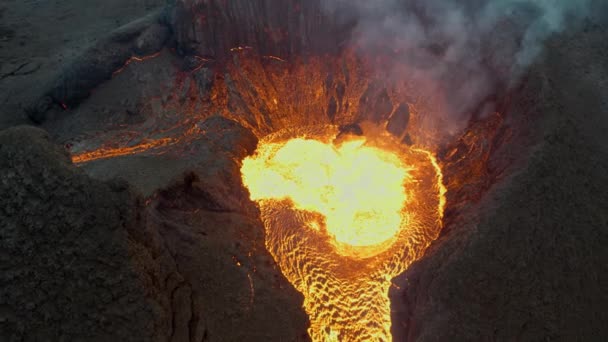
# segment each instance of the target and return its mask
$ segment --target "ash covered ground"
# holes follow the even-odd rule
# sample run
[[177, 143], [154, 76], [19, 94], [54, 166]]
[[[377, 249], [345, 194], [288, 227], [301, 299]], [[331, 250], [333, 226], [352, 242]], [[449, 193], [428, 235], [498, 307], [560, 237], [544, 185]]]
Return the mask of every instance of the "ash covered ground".
[[[346, 81], [356, 79], [356, 70], [309, 73], [311, 87], [323, 89], [313, 104], [305, 94], [313, 91], [301, 85], [291, 107], [272, 107], [272, 94], [259, 93], [257, 81], [271, 85], [282, 61], [266, 57], [264, 76], [243, 58], [251, 44], [269, 56], [285, 59], [302, 54], [311, 45], [327, 54], [338, 46], [315, 38], [326, 21], [298, 21], [301, 14], [277, 18], [284, 11], [315, 11], [292, 0], [273, 7], [260, 0], [223, 9], [203, 13], [214, 19], [195, 21], [198, 1], [6, 1], [0, 4], [0, 223], [0, 341], [307, 341], [308, 318], [302, 308], [303, 298], [283, 276], [264, 246], [264, 230], [256, 207], [241, 184], [238, 161], [254, 151], [259, 137], [287, 125], [273, 113], [284, 112], [290, 123], [349, 123], [364, 110], [381, 114], [404, 106], [392, 92]], [[542, 41], [543, 49], [526, 66], [515, 86], [492, 82], [509, 96], [493, 104], [503, 110], [500, 130], [472, 143], [462, 136], [437, 151], [448, 175], [448, 203], [443, 232], [422, 258], [396, 279], [391, 293], [393, 336], [394, 341], [461, 340], [602, 340], [608, 337], [608, 177], [608, 30], [605, 4], [589, 1], [593, 13], [567, 29], [556, 30]], [[127, 154], [74, 165], [69, 155], [110, 146], [137, 147], [171, 133], [192, 131], [205, 133], [148, 153]], [[220, 76], [225, 85], [225, 95], [211, 91], [218, 78], [214, 62], [226, 54], [237, 68]], [[459, 154], [485, 162], [482, 174], [459, 169]], [[461, 131], [473, 133], [493, 124], [492, 116], [481, 115]], [[343, 27], [352, 27], [347, 17], [333, 20], [331, 36], [343, 38]], [[271, 32], [272, 38], [259, 38], [267, 21], [278, 27], [287, 26], [285, 32]], [[497, 33], [490, 44], [498, 51], [510, 43]], [[435, 107], [423, 101], [408, 100], [413, 111]], [[176, 113], [188, 113], [193, 119], [185, 123]], [[208, 103], [222, 99], [223, 109]], [[298, 40], [287, 39], [296, 32]]]

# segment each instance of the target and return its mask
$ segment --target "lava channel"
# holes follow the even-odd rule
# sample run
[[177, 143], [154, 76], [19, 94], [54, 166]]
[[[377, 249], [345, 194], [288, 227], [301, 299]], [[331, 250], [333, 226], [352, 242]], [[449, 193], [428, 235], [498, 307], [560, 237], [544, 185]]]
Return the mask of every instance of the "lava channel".
[[304, 296], [304, 308], [309, 316], [311, 324], [308, 332], [313, 341], [390, 341], [390, 304], [388, 293], [393, 278], [406, 270], [411, 263], [421, 257], [427, 247], [439, 234], [445, 201], [441, 170], [432, 153], [425, 150], [403, 146], [385, 137], [378, 139], [355, 138], [334, 144], [338, 131], [335, 125], [284, 130], [262, 139], [255, 154], [244, 160], [241, 170], [244, 185], [249, 189], [251, 199], [258, 202], [266, 233], [266, 246], [286, 277]]

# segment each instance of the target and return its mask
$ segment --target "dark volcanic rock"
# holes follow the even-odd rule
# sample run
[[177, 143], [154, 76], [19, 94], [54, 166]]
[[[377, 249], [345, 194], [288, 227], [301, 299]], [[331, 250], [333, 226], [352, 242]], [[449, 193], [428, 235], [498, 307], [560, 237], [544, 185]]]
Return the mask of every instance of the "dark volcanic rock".
[[399, 137], [403, 136], [406, 131], [409, 124], [410, 117], [410, 113], [409, 106], [404, 103], [399, 105], [393, 114], [390, 118], [386, 127], [387, 131], [394, 135], [394, 136]]
[[407, 134], [403, 137], [402, 142], [404, 144], [410, 146], [414, 143], [410, 135], [411, 134]]
[[205, 132], [207, 137], [212, 144], [217, 144], [224, 151], [229, 152], [240, 159], [253, 153], [257, 147], [258, 139], [251, 131], [247, 129], [237, 122], [218, 115], [214, 116], [208, 118], [199, 125], [199, 128]]
[[363, 131], [360, 125], [355, 123], [353, 124], [349, 124], [340, 126], [339, 128], [339, 132], [335, 139], [334, 140], [334, 144], [339, 144], [344, 141], [349, 137], [356, 136], [363, 136]]
[[139, 55], [143, 56], [159, 51], [164, 45], [170, 35], [170, 30], [168, 26], [157, 23], [154, 23], [149, 27], [142, 32], [136, 40], [135, 43], [134, 52]]
[[[177, 341], [307, 341], [308, 318], [302, 308], [303, 297], [297, 293], [284, 277], [265, 248], [264, 228], [259, 218], [259, 212], [247, 214], [230, 210], [220, 202], [232, 194], [213, 191], [210, 183], [223, 180], [200, 177], [195, 171], [185, 176], [183, 181], [157, 194], [151, 207], [149, 220], [151, 228], [160, 232], [166, 245], [178, 266], [187, 287], [184, 292], [182, 302], [174, 302], [175, 308], [186, 307], [188, 311], [178, 325], [185, 327], [179, 330], [185, 336]], [[242, 185], [231, 183], [229, 191], [237, 191]], [[249, 207], [255, 207], [252, 202], [247, 201]], [[243, 194], [241, 198], [245, 200], [247, 195]], [[220, 170], [223, 174], [229, 170]]]
[[358, 117], [358, 121], [369, 120], [375, 123], [379, 123], [387, 119], [393, 110], [392, 102], [386, 89], [376, 82], [372, 82], [368, 87], [359, 100]]
[[328, 105], [327, 114], [331, 122], [333, 122], [338, 109], [338, 106], [335, 98], [332, 96], [329, 101]]
[[339, 132], [340, 132], [338, 136], [347, 135], [352, 135], [361, 136], [363, 135], [363, 131], [360, 125], [355, 123], [356, 124], [351, 124], [343, 125], [339, 127]]
[[192, 71], [200, 67], [203, 63], [197, 56], [191, 55], [186, 55], [188, 56], [184, 56], [182, 63], [181, 69], [184, 71]]
[[342, 20], [330, 19], [322, 12], [320, 0], [288, 0], [284, 1], [264, 0], [239, 0], [233, 1], [211, 0], [178, 0], [172, 10], [171, 21], [179, 48], [184, 53], [194, 52], [200, 55], [218, 57], [226, 56], [234, 47], [253, 47], [262, 55], [275, 55], [283, 58], [308, 52], [331, 52], [336, 50], [341, 42], [347, 38], [348, 32], [347, 28], [353, 24]]
[[344, 97], [346, 88], [345, 84], [342, 82], [338, 82], [336, 85], [336, 94], [339, 102], [341, 103]]
[[372, 121], [377, 123], [387, 119], [393, 109], [393, 105], [386, 89], [383, 89], [375, 100], [374, 106], [369, 109], [371, 113], [368, 114]]
[[44, 96], [40, 98], [34, 103], [27, 108], [25, 110], [27, 116], [33, 123], [40, 124], [44, 122], [46, 118], [47, 112], [54, 106], [54, 101], [52, 97], [48, 96]]
[[200, 96], [204, 100], [209, 98], [209, 94], [213, 87], [214, 83], [214, 77], [213, 70], [209, 68], [200, 68], [194, 75], [194, 79], [198, 87]]
[[46, 118], [46, 113], [50, 108], [49, 99], [56, 105], [67, 109], [77, 105], [83, 100], [88, 97], [93, 89], [103, 82], [111, 79], [113, 73], [120, 69], [131, 57], [151, 55], [162, 48], [169, 36], [169, 28], [159, 24], [160, 12], [158, 11], [145, 17], [128, 24], [112, 32], [106, 37], [86, 50], [60, 71], [40, 97], [28, 106], [26, 113], [31, 120], [37, 123], [43, 122]]
[[[541, 137], [524, 169], [495, 187], [474, 212], [465, 213], [460, 220], [452, 221], [446, 232], [429, 250], [426, 256], [395, 281], [404, 289], [394, 300], [394, 338], [401, 341], [454, 340], [579, 340], [592, 341], [605, 339], [608, 334], [608, 248], [608, 222], [605, 215], [608, 198], [608, 146], [606, 139], [608, 105], [604, 98], [608, 76], [604, 55], [607, 48], [606, 31], [596, 28], [554, 40], [543, 64], [536, 65], [528, 76], [526, 85], [513, 97], [509, 116], [513, 121], [530, 123], [530, 119], [520, 114], [527, 111], [539, 123], [535, 136]], [[492, 159], [503, 158], [493, 153]], [[519, 135], [515, 142], [523, 141]]]
[[219, 115], [207, 118], [197, 124], [196, 138], [187, 142], [187, 150], [179, 150], [179, 159], [169, 154], [142, 156], [133, 155], [96, 161], [82, 166], [91, 176], [105, 179], [120, 175], [146, 195], [146, 231], [153, 235], [147, 239], [154, 241], [152, 250], [162, 256], [159, 260], [160, 265], [174, 265], [179, 272], [164, 277], [167, 288], [174, 288], [171, 304], [175, 329], [172, 341], [306, 341], [307, 317], [302, 308], [303, 299], [283, 276], [264, 246], [264, 227], [259, 218], [259, 209], [249, 199], [249, 194], [243, 186], [240, 175], [241, 159], [255, 150], [257, 137], [238, 123]]
[[0, 341], [84, 341], [165, 341], [170, 335], [171, 313], [168, 304], [170, 299], [163, 291], [161, 270], [141, 241], [143, 223], [135, 200], [124, 183], [95, 181], [73, 166], [62, 148], [49, 143], [46, 132], [24, 126], [0, 132], [0, 190], [4, 195], [0, 201]]
[[[228, 157], [237, 168], [210, 162], [150, 197], [145, 208], [130, 192], [128, 182], [114, 180], [105, 182], [93, 179], [70, 164], [69, 157], [61, 147], [50, 144], [46, 133], [38, 129], [22, 127], [0, 132], [0, 190], [6, 195], [0, 203], [0, 341], [167, 341], [178, 342], [201, 341], [307, 341], [308, 319], [302, 308], [302, 298], [285, 279], [264, 247], [264, 231], [254, 204], [249, 201], [241, 183], [235, 156]], [[251, 153], [257, 139], [239, 125], [223, 117], [212, 117], [200, 125], [209, 132], [206, 140], [228, 154], [243, 151], [231, 150], [234, 144], [244, 144]], [[226, 206], [227, 197], [235, 197], [242, 202], [244, 206]]]

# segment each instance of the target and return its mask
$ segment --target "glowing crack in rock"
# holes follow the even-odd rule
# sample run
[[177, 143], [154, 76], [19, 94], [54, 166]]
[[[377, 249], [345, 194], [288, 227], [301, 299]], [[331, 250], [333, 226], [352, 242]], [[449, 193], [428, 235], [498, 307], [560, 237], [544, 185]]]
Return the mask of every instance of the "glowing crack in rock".
[[441, 227], [445, 190], [439, 165], [431, 153], [421, 149], [411, 149], [385, 139], [370, 141], [360, 138], [334, 145], [337, 127], [329, 126], [298, 130], [294, 129], [274, 134], [262, 140], [255, 155], [244, 160], [241, 171], [244, 185], [249, 189], [251, 198], [259, 203], [266, 232], [266, 246], [277, 262], [286, 278], [304, 295], [304, 308], [311, 320], [309, 333], [313, 341], [390, 341], [390, 304], [388, 293], [392, 278], [405, 271], [410, 264], [421, 256], [426, 248], [437, 236]]

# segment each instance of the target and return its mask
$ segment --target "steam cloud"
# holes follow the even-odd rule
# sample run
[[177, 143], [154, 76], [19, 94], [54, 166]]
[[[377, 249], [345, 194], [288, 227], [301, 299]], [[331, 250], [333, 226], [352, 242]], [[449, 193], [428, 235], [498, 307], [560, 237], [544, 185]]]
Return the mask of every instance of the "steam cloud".
[[524, 70], [539, 56], [547, 39], [552, 35], [581, 22], [591, 12], [593, 0], [364, 0], [322, 0], [324, 11], [355, 23], [354, 34], [350, 43], [364, 53], [391, 50], [395, 61], [409, 66], [408, 76], [395, 72], [390, 64], [383, 63], [381, 67], [388, 77], [407, 77], [426, 84], [431, 83], [447, 88], [445, 102], [451, 110], [451, 115], [461, 120], [480, 108], [497, 90], [506, 88], [519, 80]]

